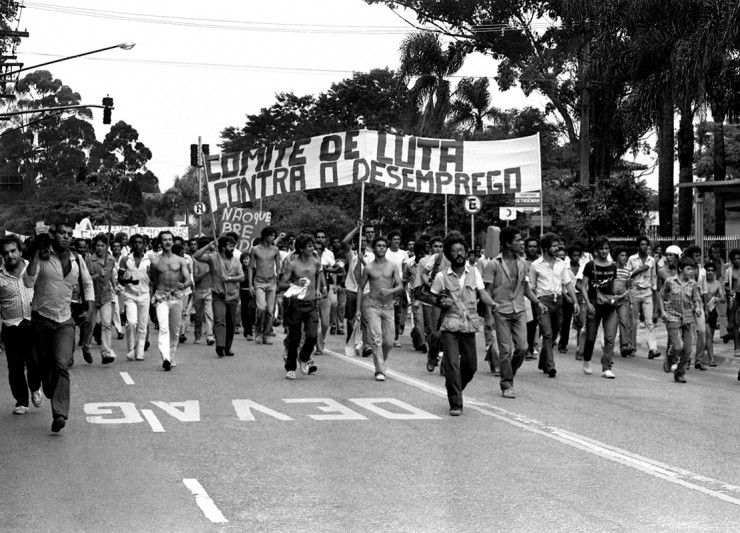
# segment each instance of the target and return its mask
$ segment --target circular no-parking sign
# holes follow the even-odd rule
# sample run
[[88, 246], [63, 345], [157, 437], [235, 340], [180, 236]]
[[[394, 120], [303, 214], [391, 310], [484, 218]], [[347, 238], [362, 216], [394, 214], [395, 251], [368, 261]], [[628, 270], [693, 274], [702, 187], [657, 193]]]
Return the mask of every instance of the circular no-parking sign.
[[194, 205], [193, 210], [195, 215], [198, 216], [205, 214], [207, 209], [205, 203], [201, 202], [196, 202]]
[[467, 196], [464, 201], [464, 208], [467, 213], [474, 214], [478, 213], [481, 209], [482, 205], [482, 202], [480, 198], [476, 196]]

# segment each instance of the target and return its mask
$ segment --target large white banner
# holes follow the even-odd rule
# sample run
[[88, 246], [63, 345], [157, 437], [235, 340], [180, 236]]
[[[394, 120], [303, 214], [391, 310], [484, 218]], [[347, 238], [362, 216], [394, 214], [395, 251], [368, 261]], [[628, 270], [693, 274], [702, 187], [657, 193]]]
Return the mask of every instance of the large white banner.
[[[151, 238], [157, 237], [161, 231], [169, 231], [175, 236], [179, 236], [188, 240], [188, 227], [172, 226], [174, 227], [153, 227], [131, 226], [114, 226], [110, 228], [114, 235], [121, 232], [126, 233], [130, 237], [135, 234], [147, 235]], [[108, 225], [98, 226], [92, 229], [81, 229], [75, 228], [74, 233], [74, 238], [93, 238], [102, 232], [103, 233], [108, 232]]]
[[313, 137], [241, 152], [204, 156], [211, 207], [214, 211], [275, 195], [312, 189], [336, 187], [361, 182], [379, 186], [421, 193], [482, 196], [492, 194], [506, 194], [541, 190], [541, 172], [539, 135], [499, 141], [464, 141], [393, 135], [369, 130], [357, 130]]

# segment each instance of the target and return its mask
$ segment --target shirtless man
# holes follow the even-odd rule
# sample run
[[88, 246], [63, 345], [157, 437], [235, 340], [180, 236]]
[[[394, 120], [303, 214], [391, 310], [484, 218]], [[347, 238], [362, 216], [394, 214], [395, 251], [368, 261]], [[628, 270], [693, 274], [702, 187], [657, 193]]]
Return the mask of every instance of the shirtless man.
[[727, 310], [728, 332], [734, 340], [734, 357], [740, 357], [740, 324], [737, 323], [737, 317], [738, 299], [740, 299], [740, 249], [734, 249], [729, 252], [730, 263], [727, 267], [724, 274], [724, 286], [727, 297]]
[[[394, 306], [395, 296], [404, 289], [398, 266], [385, 258], [388, 247], [388, 241], [383, 237], [376, 237], [372, 243], [372, 248], [375, 255], [374, 261], [370, 262], [363, 272], [357, 293], [358, 307], [357, 314], [360, 318], [362, 311], [362, 300], [366, 298], [365, 309], [367, 322], [372, 343], [376, 381], [385, 381], [385, 363], [393, 346], [395, 335]], [[369, 281], [371, 289], [367, 295], [363, 294], [365, 286]]]
[[189, 268], [186, 260], [172, 253], [174, 235], [168, 231], [161, 231], [158, 236], [163, 252], [152, 261], [151, 270], [152, 284], [155, 290], [152, 300], [155, 307], [157, 319], [159, 324], [158, 347], [163, 361], [162, 366], [165, 371], [170, 371], [172, 367], [176, 366], [175, 353], [178, 343], [180, 322], [182, 313], [183, 295], [184, 289], [192, 284]]
[[277, 234], [276, 230], [271, 227], [265, 227], [262, 231], [259, 245], [252, 247], [250, 254], [250, 264], [255, 266], [248, 270], [250, 292], [255, 299], [257, 307], [255, 321], [254, 339], [256, 344], [273, 344], [268, 341], [268, 336], [272, 328], [277, 288], [277, 278], [281, 270], [280, 253], [278, 247], [273, 244]]
[[[288, 332], [287, 356], [285, 361], [286, 379], [293, 380], [297, 378], [295, 372], [297, 365], [296, 359], [300, 360], [301, 374], [308, 375], [316, 372], [317, 367], [310, 359], [317, 340], [319, 317], [318, 301], [326, 294], [324, 275], [320, 275], [320, 262], [314, 255], [314, 240], [310, 234], [301, 234], [295, 241], [295, 247], [298, 257], [288, 263], [281, 277], [280, 290], [286, 290], [284, 301], [284, 317]], [[298, 350], [301, 342], [302, 329], [305, 334], [305, 339], [299, 355]]]

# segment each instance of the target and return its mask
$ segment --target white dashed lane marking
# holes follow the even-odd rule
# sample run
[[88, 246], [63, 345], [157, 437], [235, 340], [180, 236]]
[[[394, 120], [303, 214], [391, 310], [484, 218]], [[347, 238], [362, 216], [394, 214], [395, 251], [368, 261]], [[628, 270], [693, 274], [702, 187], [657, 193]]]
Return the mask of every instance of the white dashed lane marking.
[[190, 491], [195, 495], [197, 504], [209, 520], [214, 523], [227, 523], [228, 521], [224, 516], [199, 482], [195, 479], [186, 478], [182, 481]]
[[128, 372], [120, 372], [121, 377], [126, 385], [134, 385], [134, 382]]

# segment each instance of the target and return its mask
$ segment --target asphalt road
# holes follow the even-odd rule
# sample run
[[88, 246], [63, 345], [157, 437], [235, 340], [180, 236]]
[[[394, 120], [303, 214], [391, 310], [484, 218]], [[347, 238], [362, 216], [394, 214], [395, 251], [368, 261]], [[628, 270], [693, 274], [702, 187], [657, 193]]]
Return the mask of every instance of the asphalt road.
[[370, 359], [344, 357], [340, 337], [330, 337], [325, 354], [315, 356], [319, 372], [290, 382], [283, 377], [281, 333], [273, 346], [257, 346], [239, 337], [233, 358], [218, 359], [210, 347], [188, 343], [178, 349], [178, 367], [163, 373], [155, 346], [150, 349], [144, 362], [125, 362], [123, 341], [113, 343], [119, 358], [114, 365], [85, 364], [78, 350], [72, 374], [72, 409], [66, 429], [52, 435], [49, 402], [23, 416], [14, 416], [5, 367], [0, 372], [0, 530], [11, 532], [100, 532], [319, 531], [323, 532], [546, 531], [590, 532], [611, 531], [736, 531], [740, 520], [740, 482], [737, 366], [729, 363], [705, 372], [689, 371], [686, 385], [677, 384], [661, 368], [662, 360], [616, 358], [614, 381], [584, 374], [572, 354], [557, 354], [557, 378], [549, 379], [529, 360], [516, 378], [517, 399], [504, 399], [479, 350], [479, 372], [467, 390], [463, 417], [449, 417], [442, 376], [425, 372], [425, 356], [412, 351], [408, 337], [390, 354], [388, 382], [375, 383]]

